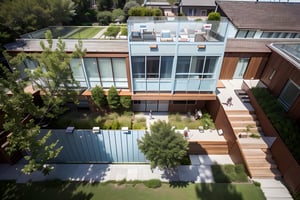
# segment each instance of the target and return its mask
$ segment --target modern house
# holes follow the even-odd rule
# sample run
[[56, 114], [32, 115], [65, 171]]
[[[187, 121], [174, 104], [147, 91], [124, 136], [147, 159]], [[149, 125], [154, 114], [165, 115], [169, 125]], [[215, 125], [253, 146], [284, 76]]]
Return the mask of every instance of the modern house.
[[[82, 95], [87, 103], [91, 94], [90, 89], [99, 84], [107, 91], [112, 85], [116, 87], [120, 95], [131, 95], [134, 111], [149, 111], [192, 112], [196, 109], [206, 108], [211, 111], [217, 126], [222, 127], [227, 147], [226, 151], [239, 162], [247, 163], [240, 142], [230, 121], [234, 118], [239, 120], [242, 118], [238, 112], [232, 117], [223, 109], [218, 94], [218, 88], [225, 88], [221, 80], [231, 80], [250, 81], [254, 79], [260, 80], [279, 100], [284, 106], [290, 116], [299, 120], [300, 95], [300, 76], [299, 72], [300, 54], [300, 24], [298, 20], [300, 16], [300, 4], [294, 3], [280, 3], [224, 1], [216, 1], [217, 10], [223, 14], [221, 22], [203, 20], [199, 21], [192, 17], [183, 18], [166, 16], [161, 18], [148, 17], [144, 18], [133, 17], [128, 19], [128, 40], [110, 40], [88, 39], [82, 40], [83, 46], [88, 51], [83, 59], [72, 59], [71, 65], [75, 79], [80, 82], [80, 87], [85, 89]], [[5, 46], [9, 53], [28, 52], [42, 52], [39, 43], [45, 30], [33, 33], [24, 36], [19, 42]], [[299, 179], [288, 171], [288, 167], [282, 168], [284, 177], [290, 185], [296, 186], [292, 190], [299, 190]], [[241, 129], [245, 129], [249, 121], [256, 123], [253, 112], [247, 111], [246, 122], [238, 121], [234, 124], [242, 125]], [[64, 39], [67, 53], [74, 51], [76, 40]], [[263, 161], [267, 160], [264, 153], [270, 153], [270, 147], [263, 147], [264, 152], [259, 148], [254, 150], [255, 157], [259, 152]], [[34, 68], [36, 62], [26, 59], [22, 68]], [[278, 167], [272, 163], [265, 163], [268, 170]], [[202, 14], [191, 10], [191, 15], [197, 14], [201, 16]], [[247, 149], [251, 154], [253, 149]], [[274, 152], [281, 148], [275, 148]]]
[[[222, 68], [220, 75], [220, 79], [259, 79], [268, 86], [272, 93], [278, 96], [284, 93], [283, 88], [288, 82], [292, 82], [299, 91], [299, 76], [295, 76], [299, 70], [296, 63], [297, 59], [299, 59], [298, 48], [300, 40], [300, 25], [298, 21], [300, 15], [299, 11], [300, 7], [300, 3], [284, 3], [237, 1], [217, 1], [217, 10], [230, 21], [228, 31], [228, 36]], [[295, 114], [295, 108], [299, 106], [299, 96], [296, 91], [294, 96], [285, 107], [293, 118], [299, 119], [299, 114]], [[285, 79], [280, 75], [281, 81], [275, 80], [272, 81], [262, 77], [270, 76], [268, 73], [275, 73], [269, 68], [276, 63], [285, 73]], [[276, 43], [286, 43], [290, 52], [285, 49], [280, 49], [286, 54], [295, 59], [292, 59], [285, 56], [286, 62], [282, 62], [275, 52], [279, 52], [280, 48], [276, 48]], [[290, 76], [289, 69], [292, 64], [294, 67], [293, 76]], [[278, 55], [284, 55], [282, 53]], [[267, 72], [271, 70], [273, 72]], [[276, 58], [279, 60], [274, 60]]]
[[180, 8], [182, 13], [186, 16], [198, 16], [196, 17], [203, 16], [209, 16], [207, 15], [211, 12], [214, 12], [215, 10], [216, 5], [214, 0], [181, 0]]

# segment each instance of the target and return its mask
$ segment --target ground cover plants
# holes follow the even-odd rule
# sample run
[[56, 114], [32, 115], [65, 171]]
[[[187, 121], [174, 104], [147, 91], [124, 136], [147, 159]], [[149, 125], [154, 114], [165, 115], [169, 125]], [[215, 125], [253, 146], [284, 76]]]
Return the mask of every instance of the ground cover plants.
[[298, 123], [288, 117], [286, 112], [276, 98], [270, 94], [266, 88], [252, 88], [252, 92], [255, 97], [257, 101], [272, 124], [279, 134], [281, 138], [284, 142], [298, 163], [300, 163], [300, 150], [299, 146], [300, 136], [300, 127]]
[[205, 130], [206, 129], [215, 129], [215, 126], [213, 121], [211, 117], [208, 113], [204, 113], [200, 119], [196, 120], [195, 120], [193, 116], [184, 115], [177, 113], [175, 114], [170, 114], [168, 118], [169, 122], [173, 127], [174, 125], [176, 129], [183, 129], [186, 127], [188, 127], [190, 129], [198, 129], [199, 126], [203, 126]]

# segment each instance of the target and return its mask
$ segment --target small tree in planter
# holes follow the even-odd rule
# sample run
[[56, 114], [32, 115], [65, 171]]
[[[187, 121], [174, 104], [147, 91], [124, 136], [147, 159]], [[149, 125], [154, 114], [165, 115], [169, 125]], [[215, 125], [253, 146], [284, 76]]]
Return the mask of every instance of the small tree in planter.
[[98, 85], [92, 89], [91, 91], [92, 97], [91, 95], [93, 102], [94, 100], [94, 102], [101, 110], [107, 106], [107, 101], [103, 88], [98, 86]]
[[118, 110], [120, 106], [120, 97], [118, 93], [118, 92], [114, 86], [111, 86], [111, 87], [108, 92], [107, 100], [109, 108], [112, 110]]

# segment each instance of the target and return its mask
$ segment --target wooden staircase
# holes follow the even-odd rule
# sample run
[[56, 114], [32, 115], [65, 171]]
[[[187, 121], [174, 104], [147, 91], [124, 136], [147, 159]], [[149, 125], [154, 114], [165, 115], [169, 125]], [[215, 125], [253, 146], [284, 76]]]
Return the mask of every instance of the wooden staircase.
[[276, 179], [281, 177], [281, 175], [277, 168], [277, 166], [272, 158], [272, 155], [269, 149], [267, 144], [264, 143], [263, 139], [249, 138], [240, 138], [239, 141], [245, 160], [247, 163], [249, 172], [251, 176], [251, 177], [256, 178], [277, 178]]
[[[227, 110], [226, 113], [234, 132], [238, 139], [247, 167], [251, 177], [254, 178], [280, 178], [281, 176], [280, 172], [278, 171], [277, 166], [272, 158], [272, 155], [269, 149], [269, 145], [267, 143], [267, 138], [265, 138], [262, 129], [254, 111], [244, 110]], [[241, 90], [236, 91], [236, 93], [239, 97], [242, 102], [247, 103], [251, 103], [247, 93]], [[241, 134], [247, 132], [259, 134], [262, 138], [253, 138], [249, 137], [249, 133], [245, 134], [247, 135]]]
[[191, 154], [195, 154], [199, 155], [204, 154], [210, 154], [221, 155], [228, 154], [228, 146], [226, 141], [197, 141], [195, 142], [189, 142], [189, 148], [188, 153]]

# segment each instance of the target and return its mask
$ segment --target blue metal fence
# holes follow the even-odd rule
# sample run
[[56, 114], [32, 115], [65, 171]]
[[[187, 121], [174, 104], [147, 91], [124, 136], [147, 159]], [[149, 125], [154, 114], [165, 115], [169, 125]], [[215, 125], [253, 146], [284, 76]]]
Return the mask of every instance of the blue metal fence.
[[[49, 142], [59, 141], [58, 146], [64, 146], [61, 152], [57, 158], [53, 160], [53, 162], [72, 163], [143, 163], [147, 162], [143, 153], [142, 154], [138, 148], [137, 139], [142, 138], [146, 131], [140, 130], [131, 130], [127, 131], [117, 130], [100, 130], [100, 132], [96, 134], [91, 131], [93, 130], [75, 130], [71, 133], [66, 133], [66, 130], [60, 130], [56, 129], [52, 131], [52, 135], [49, 139]], [[42, 130], [42, 134], [47, 132], [49, 130]]]

